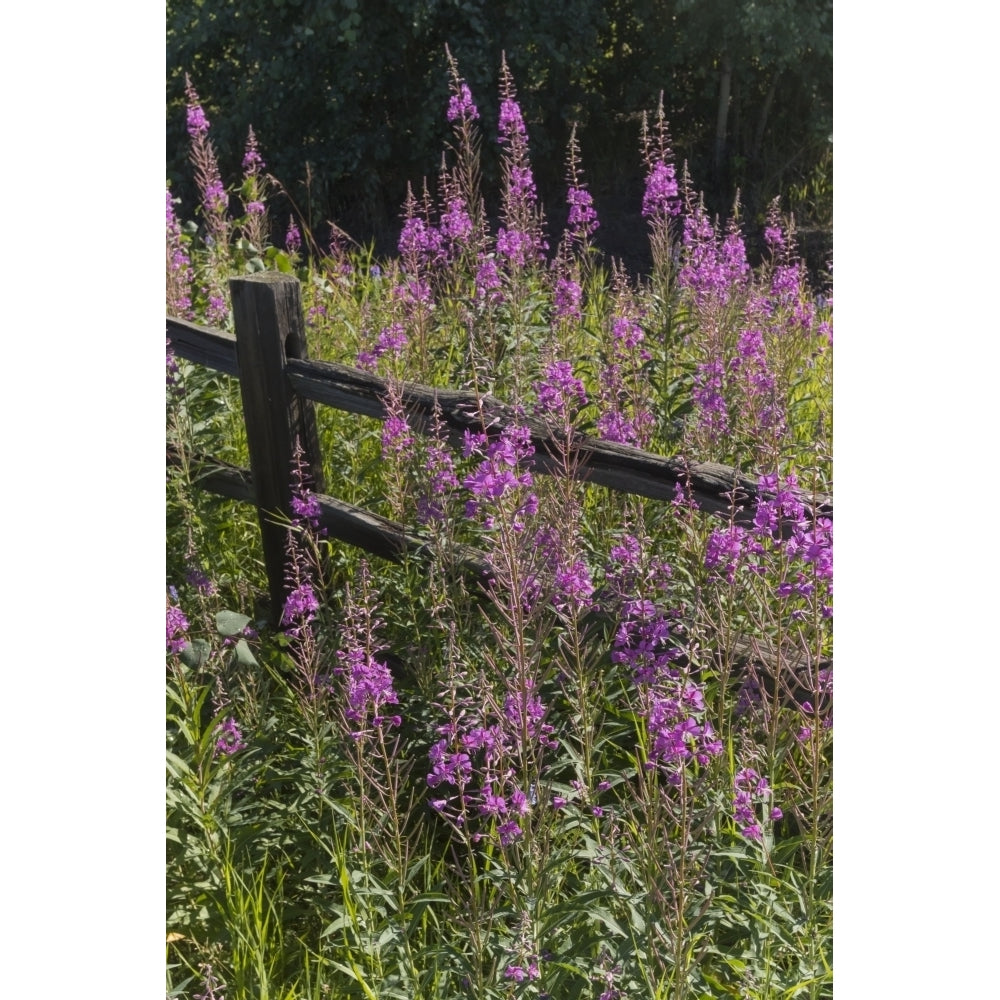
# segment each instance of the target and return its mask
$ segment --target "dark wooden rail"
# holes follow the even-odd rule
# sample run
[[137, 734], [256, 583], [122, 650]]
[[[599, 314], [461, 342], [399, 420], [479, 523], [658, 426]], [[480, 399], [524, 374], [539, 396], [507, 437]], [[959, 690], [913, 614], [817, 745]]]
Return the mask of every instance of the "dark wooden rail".
[[[696, 505], [703, 511], [728, 516], [734, 505], [744, 505], [736, 520], [752, 521], [753, 507], [759, 492], [756, 481], [731, 468], [717, 463], [691, 463], [580, 434], [572, 441], [579, 457], [577, 476], [614, 490], [660, 500], [673, 500], [677, 483], [686, 484]], [[473, 393], [408, 383], [403, 383], [402, 402], [414, 430], [427, 432], [436, 403], [447, 436], [454, 445], [461, 445], [465, 430], [483, 431], [484, 417], [490, 433], [498, 435], [505, 426], [514, 421], [530, 429], [536, 453], [529, 463], [539, 472], [559, 475], [560, 469], [552, 457], [559, 442], [555, 430], [537, 419], [516, 416], [510, 407], [493, 397], [478, 397]], [[287, 382], [298, 396], [348, 412], [385, 420], [386, 381], [370, 373], [344, 364], [288, 357], [284, 369]], [[165, 326], [174, 351], [183, 358], [238, 376], [235, 336], [169, 317]], [[817, 516], [833, 518], [832, 500], [825, 497], [802, 498]]]
[[[255, 503], [258, 508], [273, 607], [282, 607], [285, 527], [291, 517], [289, 479], [294, 441], [300, 439], [323, 511], [323, 524], [333, 536], [389, 559], [422, 549], [423, 542], [404, 527], [323, 494], [323, 476], [312, 403], [321, 403], [352, 413], [385, 420], [386, 380], [350, 366], [307, 359], [299, 281], [291, 275], [267, 272], [231, 280], [236, 336], [168, 316], [165, 330], [175, 355], [240, 378], [251, 461], [250, 473], [217, 462], [200, 482], [207, 489]], [[673, 500], [678, 483], [700, 510], [751, 524], [759, 492], [756, 480], [717, 463], [691, 463], [581, 434], [574, 437], [574, 477], [618, 491], [660, 500]], [[556, 457], [561, 443], [558, 432], [541, 420], [516, 414], [510, 406], [493, 397], [406, 382], [402, 388], [402, 403], [412, 428], [427, 433], [436, 413], [450, 442], [460, 446], [466, 430], [499, 435], [505, 426], [515, 422], [530, 429], [535, 452], [528, 464], [543, 474], [564, 474]], [[833, 518], [832, 500], [827, 496], [802, 498], [814, 516]], [[464, 553], [461, 560], [475, 566], [481, 563], [473, 553]]]
[[[370, 553], [398, 564], [410, 556], [422, 557], [428, 554], [428, 540], [411, 532], [402, 524], [336, 498], [321, 493], [315, 495], [320, 508], [319, 525], [329, 536], [361, 548]], [[210, 456], [195, 454], [185, 458], [193, 479], [201, 489], [235, 500], [256, 504], [252, 472]], [[480, 552], [468, 546], [461, 546], [455, 554], [457, 568], [474, 580], [483, 580], [490, 572], [490, 565]], [[181, 464], [181, 457], [172, 447], [167, 448], [167, 463], [176, 466]]]
[[[166, 331], [172, 351], [180, 357], [240, 379], [251, 464], [247, 470], [201, 454], [186, 457], [198, 487], [258, 507], [273, 623], [278, 624], [285, 597], [285, 549], [291, 513], [290, 472], [295, 440], [300, 440], [320, 507], [320, 524], [331, 536], [393, 562], [429, 554], [426, 540], [405, 526], [325, 494], [313, 402], [384, 420], [387, 381], [355, 367], [307, 359], [299, 283], [293, 276], [270, 272], [230, 281], [236, 335], [167, 316]], [[690, 463], [580, 434], [570, 442], [578, 459], [571, 474], [593, 484], [658, 500], [673, 500], [678, 482], [701, 511], [751, 523], [759, 492], [756, 481], [729, 467], [713, 463]], [[565, 474], [556, 457], [562, 444], [558, 432], [544, 422], [518, 414], [498, 398], [404, 382], [401, 400], [412, 428], [426, 434], [436, 418], [450, 442], [460, 447], [466, 430], [497, 435], [512, 422], [529, 428], [536, 453], [529, 462], [537, 473]], [[757, 643], [741, 639], [734, 668], [740, 676], [752, 671], [770, 695], [779, 689], [786, 704], [812, 699], [808, 659], [800, 651], [764, 649]], [[456, 567], [480, 582], [489, 574], [489, 564], [481, 553], [466, 546], [454, 553]], [[832, 499], [824, 496], [802, 498], [812, 515], [833, 518]], [[180, 463], [180, 456], [168, 448], [167, 463]], [[826, 660], [817, 669], [831, 667]]]

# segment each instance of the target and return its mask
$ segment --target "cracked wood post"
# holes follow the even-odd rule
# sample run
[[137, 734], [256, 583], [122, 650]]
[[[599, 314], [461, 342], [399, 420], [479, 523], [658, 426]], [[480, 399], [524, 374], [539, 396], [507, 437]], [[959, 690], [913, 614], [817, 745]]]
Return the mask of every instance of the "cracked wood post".
[[290, 387], [285, 370], [287, 359], [306, 359], [307, 351], [299, 282], [294, 276], [275, 272], [266, 272], [230, 280], [240, 384], [255, 498], [260, 524], [265, 565], [268, 579], [271, 623], [279, 626], [286, 595], [285, 570], [288, 521], [291, 517], [291, 469], [296, 437], [301, 442], [306, 467], [312, 478], [311, 488], [317, 492], [325, 490], [313, 403], [297, 395]]

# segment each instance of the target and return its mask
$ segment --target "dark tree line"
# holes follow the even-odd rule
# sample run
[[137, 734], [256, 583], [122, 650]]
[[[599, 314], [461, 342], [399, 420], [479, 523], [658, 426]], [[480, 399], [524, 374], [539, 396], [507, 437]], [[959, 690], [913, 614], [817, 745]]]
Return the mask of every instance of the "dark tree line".
[[661, 90], [678, 161], [686, 161], [712, 212], [727, 215], [738, 187], [748, 224], [760, 219], [770, 198], [791, 193], [802, 223], [828, 227], [832, 121], [832, 0], [577, 0], [565, 5], [536, 0], [167, 0], [167, 174], [177, 192], [193, 205], [184, 116], [184, 74], [188, 73], [204, 104], [226, 178], [237, 178], [248, 125], [253, 125], [269, 168], [317, 226], [330, 217], [362, 241], [373, 237], [390, 247], [408, 181], [434, 180], [447, 139], [448, 45], [482, 112], [484, 180], [487, 192], [495, 189], [497, 163], [494, 148], [501, 52], [505, 52], [529, 129], [534, 172], [544, 204], [559, 213], [566, 145], [572, 123], [576, 121], [586, 177], [597, 202], [641, 203], [640, 114], [655, 110]]

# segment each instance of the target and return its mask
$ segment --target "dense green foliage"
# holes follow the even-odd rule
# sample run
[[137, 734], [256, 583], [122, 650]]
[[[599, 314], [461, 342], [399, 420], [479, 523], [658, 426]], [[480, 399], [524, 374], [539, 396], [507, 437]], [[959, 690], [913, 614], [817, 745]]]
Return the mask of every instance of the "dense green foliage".
[[[562, 5], [533, 0], [487, 5], [468, 0], [247, 0], [238, 4], [209, 0], [167, 0], [167, 98], [168, 176], [189, 205], [195, 197], [185, 170], [184, 76], [187, 72], [205, 105], [227, 174], [235, 174], [248, 123], [263, 139], [268, 166], [315, 226], [330, 218], [361, 239], [376, 238], [388, 249], [398, 230], [397, 213], [408, 181], [436, 174], [446, 130], [441, 117], [447, 82], [446, 46], [463, 67], [490, 134], [495, 127], [497, 83], [502, 51], [517, 81], [538, 165], [536, 176], [543, 202], [555, 209], [561, 196], [561, 154], [574, 121], [598, 209], [641, 192], [642, 166], [634, 145], [638, 114], [663, 94], [677, 153], [705, 183], [709, 213], [726, 215], [738, 186], [747, 220], [761, 223], [767, 203], [791, 190], [800, 227], [831, 225], [832, 7], [830, 0], [586, 0]], [[483, 173], [490, 189], [498, 178], [499, 162], [495, 149], [483, 149]]]

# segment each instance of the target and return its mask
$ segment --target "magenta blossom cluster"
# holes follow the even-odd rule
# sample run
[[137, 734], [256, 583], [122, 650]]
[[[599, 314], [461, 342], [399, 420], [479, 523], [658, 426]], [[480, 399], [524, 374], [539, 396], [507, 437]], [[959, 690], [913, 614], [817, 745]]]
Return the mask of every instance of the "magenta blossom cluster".
[[690, 680], [678, 679], [658, 686], [650, 691], [647, 723], [651, 744], [647, 766], [661, 766], [672, 783], [679, 783], [683, 768], [693, 761], [704, 767], [711, 757], [721, 754], [723, 747], [707, 718], [702, 689]]
[[582, 304], [583, 296], [581, 286], [577, 281], [570, 277], [559, 275], [556, 279], [553, 300], [553, 316], [555, 320], [581, 321], [582, 317]]
[[241, 731], [235, 719], [230, 715], [216, 730], [218, 736], [213, 754], [217, 755], [221, 753], [225, 756], [231, 756], [240, 751], [246, 749], [247, 745], [243, 738]]
[[[767, 779], [751, 768], [744, 768], [737, 773], [734, 780], [734, 797], [733, 802], [734, 818], [740, 829], [741, 835], [749, 840], [760, 842], [763, 838], [763, 832], [759, 822], [756, 808], [758, 803], [766, 803], [770, 798], [771, 791]], [[775, 821], [781, 819], [783, 814], [780, 808], [774, 806], [769, 812], [770, 820]]]
[[186, 112], [186, 118], [187, 132], [192, 139], [197, 139], [207, 137], [210, 127], [210, 123], [205, 114], [197, 94], [193, 88], [187, 80], [186, 94], [188, 101]]
[[643, 346], [644, 334], [640, 325], [630, 316], [618, 316], [613, 321], [609, 357], [599, 373], [602, 411], [597, 423], [598, 435], [605, 440], [642, 447], [648, 444], [654, 426], [654, 418], [632, 391], [642, 365], [652, 359], [649, 351]]
[[519, 140], [526, 141], [527, 134], [519, 102], [509, 97], [502, 100], [499, 117], [499, 126], [500, 143], [505, 144], [514, 144]]
[[466, 205], [465, 199], [459, 196], [455, 196], [449, 199], [445, 211], [441, 214], [440, 225], [440, 231], [452, 254], [456, 253], [465, 247], [473, 234], [474, 226]]
[[429, 803], [433, 809], [460, 827], [475, 817], [493, 824], [501, 846], [508, 846], [523, 837], [522, 822], [538, 802], [533, 785], [518, 774], [517, 761], [558, 746], [552, 726], [545, 722], [546, 708], [535, 692], [533, 681], [527, 680], [518, 691], [509, 691], [499, 716], [485, 718], [485, 712], [465, 727], [451, 721], [437, 728], [441, 738], [429, 750], [430, 770], [426, 778], [428, 786], [436, 793]]
[[285, 246], [287, 251], [291, 254], [297, 253], [301, 247], [302, 243], [302, 239], [300, 230], [294, 219], [290, 217], [285, 236]]
[[265, 167], [265, 163], [260, 153], [256, 136], [251, 125], [248, 131], [248, 135], [242, 165], [243, 170], [246, 177], [257, 177]]
[[689, 211], [684, 220], [682, 263], [678, 276], [678, 284], [693, 291], [698, 304], [703, 307], [713, 302], [724, 304], [732, 298], [734, 292], [747, 286], [750, 278], [750, 268], [747, 260], [744, 240], [736, 222], [731, 220], [723, 237], [712, 225], [702, 202], [698, 202]]
[[404, 351], [408, 344], [408, 340], [405, 329], [402, 323], [393, 323], [381, 330], [371, 351], [360, 351], [357, 357], [357, 366], [368, 371], [375, 371], [380, 360], [386, 355], [390, 355], [398, 359], [402, 357]]
[[167, 278], [166, 282], [167, 300], [167, 311], [176, 316], [190, 319], [192, 315], [191, 284], [193, 275], [190, 258], [183, 243], [181, 227], [174, 210], [174, 201], [168, 187], [166, 193], [166, 256]]
[[301, 582], [287, 595], [281, 621], [281, 625], [294, 633], [313, 620], [319, 609], [319, 602], [312, 585], [308, 582]]
[[206, 596], [213, 596], [218, 594], [218, 588], [215, 582], [199, 567], [195, 565], [189, 565], [185, 574], [185, 578], [187, 583], [192, 586], [200, 593]]
[[[758, 575], [765, 574], [767, 553], [781, 554], [782, 575], [774, 590], [775, 596], [783, 601], [796, 597], [804, 601], [813, 599], [816, 588], [820, 586], [820, 612], [825, 617], [832, 617], [832, 519], [810, 517], [796, 489], [798, 483], [792, 474], [780, 482], [776, 474], [760, 476], [758, 498], [755, 506], [753, 527], [749, 529], [734, 523], [712, 531], [707, 544], [704, 562], [714, 579], [733, 584], [740, 567]], [[800, 620], [804, 614], [802, 607], [791, 607], [791, 620]]]
[[294, 524], [307, 524], [315, 531], [319, 532], [319, 521], [322, 511], [317, 496], [306, 489], [301, 492], [294, 494], [291, 499], [291, 506]]
[[671, 665], [682, 655], [671, 637], [671, 617], [653, 598], [666, 598], [672, 574], [671, 568], [665, 561], [652, 559], [645, 554], [643, 543], [634, 535], [627, 533], [610, 550], [606, 576], [609, 593], [617, 599], [619, 623], [614, 637], [611, 656], [612, 662], [627, 665], [636, 684], [650, 685], [675, 676], [676, 671]]
[[441, 232], [428, 221], [420, 216], [412, 216], [405, 219], [398, 244], [401, 255], [411, 263], [416, 262], [427, 265], [434, 262], [442, 254], [443, 242]]
[[480, 254], [475, 281], [476, 297], [481, 302], [494, 305], [500, 304], [503, 300], [502, 283], [499, 271], [494, 257]]
[[292, 513], [292, 526], [306, 529], [318, 537], [324, 537], [327, 529], [319, 527], [322, 509], [317, 496], [311, 487], [311, 475], [306, 463], [305, 454], [300, 441], [296, 439], [292, 462], [291, 493], [290, 505]]
[[528, 154], [527, 133], [511, 76], [505, 60], [501, 62], [501, 103], [499, 121], [499, 143], [503, 149], [504, 184], [502, 214], [503, 225], [499, 229], [496, 243], [498, 256], [507, 261], [512, 274], [528, 264], [542, 261], [549, 244], [543, 238], [535, 184]]
[[584, 187], [570, 186], [567, 193], [567, 201], [569, 205], [568, 224], [573, 236], [583, 242], [600, 227], [596, 211], [593, 206], [593, 200], [589, 191]]
[[536, 961], [529, 961], [526, 966], [516, 965], [509, 965], [504, 972], [504, 978], [512, 980], [516, 982], [523, 982], [527, 980], [536, 980], [540, 978], [540, 973], [538, 965]]
[[443, 521], [445, 516], [444, 500], [459, 484], [454, 468], [454, 463], [449, 449], [439, 436], [435, 435], [428, 444], [423, 472], [424, 489], [417, 502], [417, 517], [420, 524], [425, 525], [430, 523]]
[[594, 606], [593, 596], [595, 589], [591, 571], [587, 564], [580, 558], [555, 572], [553, 603], [559, 612], [579, 616]]
[[681, 202], [676, 174], [673, 165], [662, 160], [657, 160], [647, 174], [642, 206], [642, 216], [656, 221], [680, 215], [681, 210]]
[[[192, 140], [192, 144], [198, 184], [201, 192], [203, 205], [208, 220], [215, 216], [223, 217], [228, 207], [228, 201], [222, 181], [214, 151], [208, 138], [210, 124], [201, 106], [199, 97], [186, 76], [187, 118], [187, 131]], [[209, 221], [209, 229], [213, 236], [218, 235], [216, 226]]]
[[714, 358], [707, 361], [697, 363], [695, 370], [692, 391], [692, 400], [699, 428], [708, 435], [710, 441], [715, 442], [724, 438], [728, 435], [730, 428], [729, 406], [726, 400], [725, 390], [727, 383], [727, 366], [721, 358]]
[[572, 362], [565, 360], [558, 360], [547, 365], [544, 372], [544, 378], [533, 383], [536, 399], [534, 409], [536, 415], [544, 417], [555, 417], [561, 425], [570, 425], [579, 411], [588, 405], [588, 398], [583, 381], [574, 376]]
[[450, 97], [447, 113], [447, 120], [452, 123], [459, 122], [467, 123], [479, 118], [479, 112], [474, 102], [468, 85], [464, 82], [458, 82], [457, 87], [457, 92]]
[[466, 503], [466, 517], [475, 518], [482, 508], [486, 508], [485, 525], [488, 529], [495, 527], [494, 511], [500, 501], [514, 495], [516, 502], [512, 524], [515, 531], [524, 530], [524, 517], [537, 513], [537, 496], [532, 492], [524, 492], [533, 485], [532, 473], [522, 468], [524, 462], [535, 453], [528, 428], [512, 424], [504, 428], [500, 436], [492, 439], [486, 434], [466, 431], [463, 448], [463, 457], [482, 456], [480, 463], [463, 481], [463, 485], [476, 498]]
[[318, 502], [310, 487], [310, 476], [301, 442], [296, 440], [290, 471], [292, 523], [288, 531], [287, 551], [289, 556], [285, 569], [285, 601], [279, 623], [291, 637], [303, 639], [318, 613], [320, 604], [312, 583], [314, 572], [302, 535], [317, 537], [320, 511]]
[[166, 652], [171, 653], [181, 653], [188, 644], [185, 635], [189, 627], [189, 622], [180, 607], [168, 601], [166, 609]]
[[181, 382], [181, 374], [178, 360], [170, 346], [171, 342], [168, 337], [166, 340], [166, 387], [169, 394], [176, 397], [183, 395], [183, 388]]
[[379, 727], [385, 725], [398, 726], [402, 723], [398, 714], [386, 715], [386, 707], [398, 704], [398, 698], [394, 689], [392, 676], [383, 654], [386, 648], [379, 640], [379, 634], [385, 623], [378, 615], [379, 608], [372, 594], [370, 573], [367, 561], [363, 560], [360, 569], [360, 596], [356, 598], [352, 592], [348, 593], [339, 649], [336, 653], [338, 664], [333, 673], [344, 682], [345, 718], [359, 729], [351, 734], [357, 739], [368, 725]]

